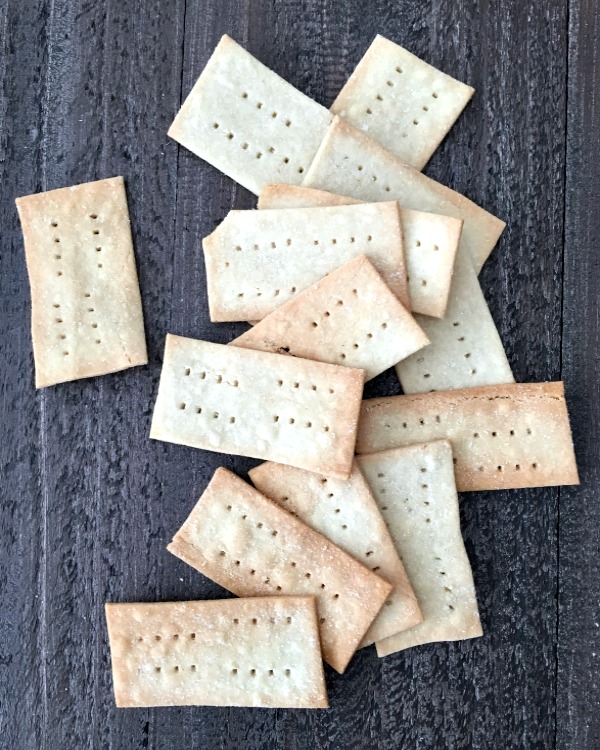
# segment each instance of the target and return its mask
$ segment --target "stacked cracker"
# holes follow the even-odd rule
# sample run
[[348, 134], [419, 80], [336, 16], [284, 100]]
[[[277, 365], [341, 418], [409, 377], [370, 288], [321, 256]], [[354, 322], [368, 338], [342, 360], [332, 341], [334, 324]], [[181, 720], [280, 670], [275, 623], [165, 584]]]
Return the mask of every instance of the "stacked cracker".
[[[257, 211], [233, 211], [203, 243], [212, 321], [252, 321], [253, 327], [226, 346], [168, 335], [150, 437], [204, 449], [266, 460], [250, 472], [253, 487], [221, 467], [168, 547], [169, 551], [240, 598], [224, 601], [106, 605], [116, 699], [119, 706], [202, 704], [315, 708], [328, 706], [321, 657], [341, 674], [357, 649], [374, 643], [380, 657], [431, 641], [469, 639], [482, 634], [472, 574], [460, 531], [457, 491], [578, 483], [562, 383], [516, 384], [477, 279], [505, 224], [457, 193], [419, 173], [473, 94], [473, 89], [441, 73], [383, 37], [378, 36], [328, 111], [297, 91], [226, 36], [220, 42], [169, 131], [176, 140], [260, 196]], [[44, 385], [145, 363], [143, 328], [122, 180], [116, 179], [19, 200], [31, 281], [37, 385]], [[406, 395], [361, 401], [364, 382], [394, 366]], [[126, 275], [117, 277], [117, 260]]]

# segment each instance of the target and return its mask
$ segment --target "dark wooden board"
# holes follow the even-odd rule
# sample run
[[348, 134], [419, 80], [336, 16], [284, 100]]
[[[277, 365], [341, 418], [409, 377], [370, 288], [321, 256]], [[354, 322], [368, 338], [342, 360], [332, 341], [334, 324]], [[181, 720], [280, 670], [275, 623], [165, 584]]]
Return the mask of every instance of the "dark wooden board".
[[597, 750], [600, 745], [600, 584], [598, 559], [600, 551], [600, 410], [598, 369], [600, 346], [600, 326], [598, 318], [600, 257], [597, 248], [597, 238], [600, 233], [600, 215], [597, 208], [600, 195], [600, 166], [598, 160], [600, 65], [600, 10], [594, 0], [571, 0], [569, 17], [567, 147], [566, 164], [562, 366], [572, 413], [574, 437], [583, 485], [579, 489], [563, 488], [560, 492], [559, 539], [559, 584], [557, 728], [557, 749]]
[[[595, 563], [600, 529], [596, 467], [600, 403], [595, 382], [599, 333], [596, 309], [599, 172], [595, 153], [599, 127], [596, 94], [600, 25], [594, 0], [500, 3], [483, 0], [373, 0], [148, 0], [144, 4], [90, 0], [5, 0], [0, 5], [0, 545], [0, 747], [21, 748], [282, 749], [395, 748], [597, 748], [600, 744], [596, 661], [600, 652], [599, 586]], [[165, 546], [220, 463], [242, 474], [253, 462], [151, 441], [147, 437], [166, 331], [225, 343], [244, 327], [209, 323], [200, 240], [233, 208], [252, 208], [252, 195], [166, 137], [167, 127], [223, 32], [231, 34], [261, 60], [306, 93], [328, 106], [375, 34], [381, 32], [478, 89], [476, 96], [425, 170], [510, 222], [481, 279], [518, 381], [566, 378], [584, 488], [482, 493], [462, 497], [462, 524], [474, 571], [486, 636], [478, 641], [427, 646], [379, 661], [371, 648], [358, 653], [344, 677], [327, 670], [332, 709], [326, 712], [193, 708], [118, 710], [114, 707], [103, 608], [104, 601], [216, 598], [225, 593], [166, 552]], [[144, 306], [150, 365], [115, 375], [35, 392], [29, 331], [29, 294], [14, 196], [117, 174], [126, 178]], [[369, 385], [368, 395], [398, 392], [396, 378], [389, 372]]]

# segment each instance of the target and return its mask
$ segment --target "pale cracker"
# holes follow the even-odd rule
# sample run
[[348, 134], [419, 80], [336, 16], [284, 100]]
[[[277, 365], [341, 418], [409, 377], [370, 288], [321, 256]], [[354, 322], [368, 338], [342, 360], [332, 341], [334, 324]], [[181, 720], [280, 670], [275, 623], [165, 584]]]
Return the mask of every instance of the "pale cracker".
[[250, 599], [148, 603], [110, 603], [105, 606], [110, 645], [115, 697], [117, 707], [139, 707], [187, 705], [234, 706], [303, 708], [327, 708], [328, 704], [322, 664], [315, 601], [312, 597], [259, 597]]
[[413, 591], [382, 515], [360, 470], [356, 464], [348, 480], [342, 481], [283, 465], [267, 462], [251, 470], [248, 475], [259, 491], [306, 524], [329, 539], [350, 555], [395, 586], [382, 608], [361, 642], [362, 647], [414, 626], [423, 619]]
[[399, 210], [395, 202], [351, 206], [267, 211], [232, 211], [215, 231], [203, 240], [211, 320], [216, 322], [254, 320], [261, 319], [333, 270], [362, 254], [366, 254], [393, 292], [406, 307], [410, 309]]
[[105, 374], [147, 363], [143, 318], [123, 177], [116, 177], [18, 198], [16, 203], [23, 231], [27, 266], [31, 289], [32, 317], [31, 321], [35, 366], [36, 387]]
[[407, 165], [399, 158], [375, 141], [337, 116], [327, 132], [304, 180], [303, 185], [351, 196], [365, 201], [396, 200], [405, 208], [431, 212], [463, 219], [464, 223], [460, 245], [470, 253], [478, 272], [496, 244], [506, 224], [460, 194], [425, 176], [417, 170]]
[[445, 317], [440, 320], [416, 315], [416, 319], [431, 341], [430, 345], [396, 365], [396, 371], [404, 392], [408, 394], [436, 390], [445, 390], [514, 382], [514, 377], [498, 332], [482, 291], [470, 257], [461, 248], [456, 261], [449, 302]]
[[[447, 307], [456, 255], [460, 240], [463, 223], [460, 219], [400, 207], [400, 214], [406, 263], [411, 311], [434, 317], [444, 317]], [[264, 187], [259, 196], [258, 209], [272, 209], [334, 206], [339, 205], [356, 205], [363, 201], [320, 190], [298, 186], [271, 184]]]
[[214, 451], [271, 460], [342, 478], [350, 476], [364, 375], [361, 370], [168, 335], [158, 395], [152, 421], [151, 438]]
[[357, 459], [381, 509], [412, 584], [424, 616], [423, 622], [408, 630], [376, 643], [378, 655], [383, 656], [416, 645], [438, 641], [459, 640], [481, 636], [482, 632], [471, 569], [461, 534], [458, 501], [453, 469], [452, 449], [448, 441], [438, 441], [362, 456]]
[[357, 441], [357, 453], [370, 453], [420, 442], [447, 438], [453, 447], [457, 488], [462, 491], [565, 485], [579, 482], [562, 382], [513, 384], [473, 388], [451, 391], [372, 399], [363, 402]]
[[421, 171], [474, 94], [474, 89], [438, 70], [388, 39], [378, 34], [331, 106], [332, 113], [339, 115], [390, 150], [406, 163]]
[[327, 110], [296, 89], [266, 67], [232, 39], [224, 35], [169, 129], [168, 135], [248, 189], [257, 194], [266, 182], [275, 181], [300, 183], [316, 152], [332, 116]]
[[343, 672], [366, 632], [392, 590], [392, 586], [370, 571], [325, 538], [295, 518], [230, 472], [220, 467], [168, 549], [174, 554], [227, 589], [240, 596], [258, 596], [280, 594], [316, 596], [323, 659], [339, 672]]
[[301, 358], [364, 369], [367, 381], [427, 345], [429, 341], [413, 318], [391, 292], [364, 254], [351, 261], [328, 275], [267, 316], [253, 328], [230, 343], [235, 346], [277, 353], [286, 353]]

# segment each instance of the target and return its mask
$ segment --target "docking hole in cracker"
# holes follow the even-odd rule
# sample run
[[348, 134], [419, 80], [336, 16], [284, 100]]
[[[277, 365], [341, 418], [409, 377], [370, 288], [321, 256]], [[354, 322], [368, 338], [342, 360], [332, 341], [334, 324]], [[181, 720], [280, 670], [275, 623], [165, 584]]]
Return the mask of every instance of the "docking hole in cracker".
[[473, 95], [474, 89], [443, 73], [383, 36], [378, 35], [362, 58], [332, 105], [331, 110], [396, 154], [401, 160], [419, 170], [423, 168], [446, 135]]
[[410, 309], [400, 218], [397, 203], [392, 202], [349, 206], [268, 211], [232, 211], [215, 231], [203, 240], [211, 321], [233, 321], [260, 320], [335, 269], [360, 255], [366, 255], [390, 288], [406, 308]]
[[169, 551], [228, 590], [240, 596], [299, 595], [316, 597], [323, 659], [339, 672], [343, 672], [362, 639], [392, 590], [392, 586], [323, 537], [227, 470], [219, 468], [191, 513], [168, 547]]
[[329, 539], [350, 555], [394, 586], [384, 605], [361, 642], [362, 647], [414, 626], [423, 620], [420, 609], [383, 517], [360, 470], [356, 464], [348, 480], [341, 481], [268, 461], [251, 470], [248, 475], [259, 491], [297, 518]]
[[307, 708], [327, 708], [328, 702], [322, 666], [315, 601], [312, 597], [258, 597], [250, 599], [148, 603], [112, 603], [105, 605], [110, 644], [115, 698], [118, 707], [141, 707], [187, 705]]
[[364, 374], [362, 370], [169, 335], [166, 340], [165, 355], [151, 429], [151, 438], [204, 449], [277, 461], [331, 476], [347, 478], [351, 471]]
[[[463, 222], [459, 219], [400, 207], [400, 216], [407, 273], [408, 289], [412, 312], [439, 318], [445, 316]], [[291, 185], [269, 184], [264, 187], [259, 196], [258, 209], [313, 208], [331, 206], [360, 204], [359, 200], [321, 190]]]
[[436, 213], [464, 220], [460, 244], [471, 256], [478, 273], [496, 244], [506, 224], [460, 194], [427, 177], [407, 164], [367, 135], [336, 116], [325, 136], [302, 184], [307, 187], [312, 187], [367, 201], [398, 201], [403, 208]]
[[260, 321], [250, 330], [230, 343], [234, 346], [286, 354], [307, 359], [363, 369], [368, 380], [430, 343], [412, 317], [392, 293], [366, 256], [359, 256], [310, 287]]
[[17, 198], [16, 203], [22, 227], [31, 292], [32, 316], [31, 324], [35, 366], [35, 381], [38, 388], [83, 378], [106, 374], [147, 363], [142, 309], [123, 177], [108, 179]]
[[454, 476], [452, 450], [448, 441], [437, 441], [358, 457], [357, 461], [364, 474], [383, 515], [412, 584], [423, 614], [423, 621], [412, 628], [377, 642], [377, 655], [382, 656], [417, 645], [437, 641], [460, 640], [481, 636], [482, 632], [471, 569], [461, 535], [458, 500]]
[[459, 491], [503, 489], [579, 484], [579, 481], [562, 381], [545, 383], [512, 384], [372, 399], [363, 401], [357, 441], [357, 453], [368, 454], [425, 441], [448, 439], [453, 447], [456, 482]]
[[326, 109], [299, 91], [261, 63], [226, 34], [219, 43], [169, 129], [169, 136], [257, 195], [264, 183], [275, 181], [300, 184], [333, 117]]

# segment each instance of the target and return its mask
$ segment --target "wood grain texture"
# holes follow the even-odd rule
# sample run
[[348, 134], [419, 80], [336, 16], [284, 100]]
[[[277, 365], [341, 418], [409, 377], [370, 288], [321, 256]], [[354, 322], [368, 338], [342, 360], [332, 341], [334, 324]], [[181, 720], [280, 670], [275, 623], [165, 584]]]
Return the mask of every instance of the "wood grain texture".
[[[597, 661], [600, 648], [596, 554], [599, 533], [597, 449], [600, 402], [595, 378], [599, 346], [595, 243], [598, 232], [597, 85], [600, 27], [594, 0], [559, 0], [494, 4], [481, 0], [371, 0], [150, 0], [142, 5], [106, 0], [7, 0], [0, 4], [0, 287], [0, 745], [20, 750], [66, 747], [235, 750], [380, 749], [596, 748], [599, 744]], [[252, 195], [166, 137], [168, 126], [222, 34], [228, 33], [296, 87], [328, 106], [378, 31], [477, 89], [474, 97], [425, 171], [509, 222], [480, 279], [518, 381], [565, 379], [583, 488], [560, 491], [549, 489], [472, 494], [462, 500], [463, 531], [473, 567], [485, 635], [477, 641], [427, 646], [378, 660], [372, 648], [359, 651], [343, 677], [326, 670], [331, 707], [327, 712], [192, 708], [117, 710], [114, 706], [102, 606], [105, 601], [217, 598], [225, 592], [164, 550], [219, 463], [241, 474], [255, 462], [149, 441], [148, 434], [166, 331], [224, 343], [243, 332], [245, 325], [209, 323], [201, 242], [232, 208], [253, 208]], [[150, 362], [147, 368], [34, 392], [27, 280], [14, 196], [117, 174], [125, 175], [143, 302]], [[397, 377], [389, 371], [368, 384], [368, 397], [398, 393]]]
[[598, 255], [595, 248], [600, 231], [600, 219], [597, 208], [600, 191], [600, 168], [597, 157], [596, 134], [600, 133], [600, 110], [598, 102], [600, 79], [600, 12], [594, 0], [574, 0], [570, 3], [568, 60], [569, 64], [566, 169], [562, 374], [569, 383], [575, 444], [580, 464], [582, 483], [580, 493], [563, 488], [560, 492], [559, 542], [557, 743], [558, 750], [594, 750], [600, 746], [600, 601], [598, 579], [598, 557], [600, 533], [600, 508], [598, 496], [600, 484], [599, 445], [600, 401], [598, 395], [598, 353], [600, 349], [600, 328], [598, 320]]

